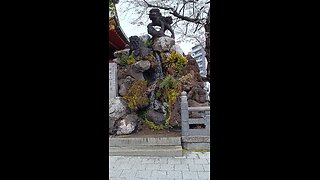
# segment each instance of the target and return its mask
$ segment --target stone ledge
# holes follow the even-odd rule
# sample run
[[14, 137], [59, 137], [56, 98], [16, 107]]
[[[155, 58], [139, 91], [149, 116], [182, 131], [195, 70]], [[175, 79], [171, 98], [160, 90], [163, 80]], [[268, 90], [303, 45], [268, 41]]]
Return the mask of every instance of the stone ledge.
[[182, 149], [181, 145], [179, 146], [144, 146], [124, 147], [109, 147], [109, 156], [140, 156], [159, 157], [182, 157], [183, 155]]
[[109, 140], [109, 146], [112, 147], [123, 147], [142, 146], [156, 146], [154, 145], [161, 146], [181, 146], [181, 137], [162, 137], [154, 138], [156, 137], [138, 138], [124, 138], [110, 137]]
[[210, 143], [210, 136], [182, 136], [182, 142], [193, 143]]
[[187, 150], [210, 150], [210, 143], [182, 143], [182, 147]]

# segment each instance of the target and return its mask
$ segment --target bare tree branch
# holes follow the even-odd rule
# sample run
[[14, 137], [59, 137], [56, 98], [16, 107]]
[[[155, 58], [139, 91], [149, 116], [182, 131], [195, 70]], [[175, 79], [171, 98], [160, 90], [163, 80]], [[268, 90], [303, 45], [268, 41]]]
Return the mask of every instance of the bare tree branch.
[[179, 18], [183, 20], [195, 23], [201, 23], [201, 20], [203, 19], [193, 18], [192, 18], [180, 15], [177, 11], [173, 10], [175, 9], [171, 7], [165, 7], [156, 5], [152, 5], [150, 4], [145, 0], [144, 1], [148, 6], [149, 7], [153, 7], [157, 8], [171, 11], [172, 12], [168, 12], [173, 15], [174, 15], [174, 16]]

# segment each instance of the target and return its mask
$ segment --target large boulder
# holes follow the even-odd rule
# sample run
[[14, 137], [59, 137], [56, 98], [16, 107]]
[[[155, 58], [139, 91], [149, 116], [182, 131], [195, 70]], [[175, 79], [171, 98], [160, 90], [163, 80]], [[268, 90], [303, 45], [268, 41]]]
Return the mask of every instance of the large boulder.
[[151, 37], [151, 36], [147, 34], [140, 36], [139, 37], [143, 43], [144, 43], [152, 38]]
[[129, 56], [129, 52], [130, 50], [131, 49], [127, 48], [119, 51], [114, 52], [114, 56], [117, 58], [120, 58], [122, 55]]
[[127, 76], [125, 79], [121, 79], [118, 81], [119, 85], [119, 94], [122, 96], [126, 96], [130, 87], [131, 87], [133, 82], [134, 82], [134, 80], [131, 76]]
[[133, 64], [129, 66], [128, 71], [127, 70], [128, 75], [132, 76], [135, 80], [145, 80], [145, 79], [142, 72], [136, 72], [138, 71], [134, 66], [134, 64]]
[[153, 45], [153, 47], [152, 45], [154, 51], [164, 52], [168, 52], [169, 51], [173, 48], [175, 44], [175, 40], [173, 38], [165, 36], [161, 37], [160, 37], [154, 40]]
[[140, 60], [142, 61], [139, 61], [134, 64], [134, 69], [135, 67], [136, 72], [143, 72], [149, 69], [150, 69], [151, 65], [150, 61]]
[[135, 114], [129, 114], [124, 117], [124, 118], [117, 121], [116, 126], [116, 134], [119, 135], [125, 135], [130, 134], [136, 129], [138, 124], [139, 124], [139, 117]]
[[152, 109], [148, 109], [147, 114], [147, 119], [159, 125], [162, 124], [164, 124], [166, 119], [166, 118], [165, 114], [159, 112]]
[[118, 97], [114, 97], [116, 98], [109, 99], [109, 133], [113, 131], [114, 125], [116, 121], [126, 114], [126, 105], [125, 101], [124, 101]]

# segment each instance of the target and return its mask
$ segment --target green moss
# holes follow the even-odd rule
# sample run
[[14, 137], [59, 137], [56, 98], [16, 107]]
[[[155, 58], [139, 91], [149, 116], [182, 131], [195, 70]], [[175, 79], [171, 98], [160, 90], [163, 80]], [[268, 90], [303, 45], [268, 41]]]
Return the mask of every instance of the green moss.
[[156, 60], [154, 56], [150, 54], [149, 54], [143, 59], [149, 61], [151, 65], [151, 68], [154, 69], [158, 66]]
[[120, 57], [120, 64], [122, 65], [126, 65], [127, 63], [128, 56], [122, 54]]
[[153, 42], [150, 38], [149, 40], [145, 41], [144, 45], [146, 46], [144, 47], [151, 48], [152, 48]]
[[132, 53], [127, 60], [127, 63], [128, 65], [136, 63], [136, 61], [133, 56], [133, 53]]
[[144, 121], [143, 121], [146, 126], [150, 129], [155, 130], [163, 130], [164, 128], [165, 127], [161, 124], [162, 125], [156, 125], [154, 122], [150, 121], [146, 118], [144, 118]]
[[169, 75], [160, 83], [160, 90], [163, 95], [164, 101], [167, 102], [168, 106], [167, 110], [168, 116], [168, 117], [165, 121], [165, 125], [168, 127], [172, 127], [170, 124], [170, 120], [173, 108], [173, 107], [177, 101], [178, 97], [179, 99], [181, 88], [182, 86], [180, 82], [176, 80], [173, 76]]
[[183, 68], [187, 63], [188, 62], [186, 58], [180, 54], [174, 51], [172, 52], [171, 52], [169, 57], [165, 58], [165, 61], [163, 63], [165, 68], [171, 68], [179, 75], [183, 74], [182, 73]]
[[168, 75], [160, 84], [160, 88], [163, 89], [175, 89], [177, 87], [178, 83], [178, 81], [174, 79], [174, 77], [170, 75]]
[[132, 54], [129, 56], [123, 55], [123, 53], [120, 57], [120, 64], [123, 65], [127, 65], [136, 63], [136, 61], [133, 56], [133, 54]]
[[149, 103], [149, 100], [146, 93], [147, 91], [147, 81], [142, 80], [138, 80], [137, 82], [136, 80], [128, 91], [128, 93], [124, 98], [128, 103], [128, 107], [132, 110], [138, 110], [138, 109], [146, 107]]

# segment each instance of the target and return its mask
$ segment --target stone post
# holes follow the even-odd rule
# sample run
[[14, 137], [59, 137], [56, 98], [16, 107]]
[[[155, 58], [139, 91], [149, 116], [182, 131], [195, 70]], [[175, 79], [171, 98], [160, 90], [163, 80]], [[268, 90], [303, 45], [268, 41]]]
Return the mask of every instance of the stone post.
[[188, 107], [187, 94], [184, 90], [181, 94], [182, 95], [181, 98], [181, 126], [182, 136], [187, 136], [189, 133], [189, 114]]
[[206, 134], [210, 136], [210, 111], [205, 111], [205, 120], [206, 130], [208, 134]]
[[117, 68], [117, 64], [115, 63], [109, 63], [109, 99], [113, 98], [118, 96], [118, 85]]

